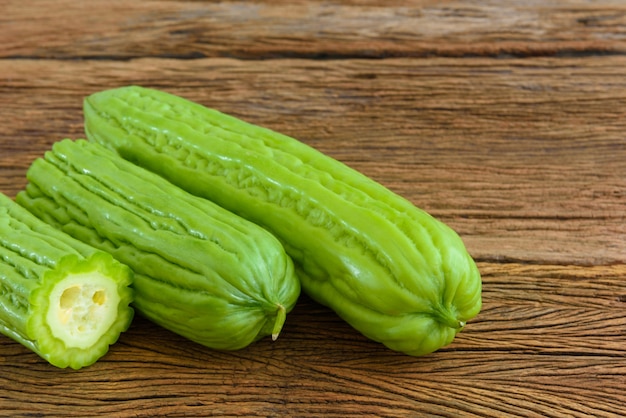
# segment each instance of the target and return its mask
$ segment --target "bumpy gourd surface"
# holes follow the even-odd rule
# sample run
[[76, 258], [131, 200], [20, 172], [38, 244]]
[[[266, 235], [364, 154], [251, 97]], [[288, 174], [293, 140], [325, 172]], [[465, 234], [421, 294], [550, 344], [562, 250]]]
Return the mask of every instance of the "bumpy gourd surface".
[[299, 295], [300, 285], [294, 273], [293, 263], [278, 240], [265, 230], [204, 199], [189, 194], [160, 177], [126, 161], [100, 145], [82, 140], [64, 140], [56, 143], [43, 159], [35, 160], [27, 174], [29, 183], [24, 191], [18, 194], [17, 201], [48, 223], [82, 241], [110, 253], [134, 270], [135, 307], [138, 312], [164, 327], [211, 348], [232, 350], [241, 348], [269, 334], [276, 338], [284, 323], [286, 313], [292, 309]]
[[304, 290], [316, 300], [329, 306], [363, 334], [396, 350], [415, 355], [428, 353], [450, 343], [458, 331], [479, 312], [481, 305], [481, 283], [479, 271], [457, 234], [448, 227], [376, 182], [294, 139], [240, 120], [164, 92], [132, 86], [97, 93], [84, 100], [85, 127], [88, 139], [114, 149], [125, 158], [160, 174], [190, 192], [207, 198], [265, 227], [279, 237], [296, 263]]
[[116, 261], [108, 254], [96, 250], [45, 224], [4, 195], [0, 194], [0, 332], [23, 344], [57, 367], [70, 367], [77, 369], [90, 365], [99, 359], [129, 326], [133, 316], [133, 310], [129, 306], [132, 300], [131, 279], [132, 275], [130, 269]]

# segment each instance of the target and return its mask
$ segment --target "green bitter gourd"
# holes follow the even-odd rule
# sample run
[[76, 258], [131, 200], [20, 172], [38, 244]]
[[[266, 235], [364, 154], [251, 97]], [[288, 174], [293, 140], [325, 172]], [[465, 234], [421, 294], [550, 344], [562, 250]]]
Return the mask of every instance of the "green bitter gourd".
[[478, 269], [459, 236], [449, 227], [373, 180], [295, 139], [246, 122], [166, 92], [134, 86], [130, 86], [94, 93], [84, 101], [85, 129], [88, 139], [116, 150], [122, 157], [158, 173], [189, 192], [206, 198], [268, 229], [280, 239], [295, 262], [304, 291], [317, 301], [328, 306], [364, 335], [393, 349], [412, 355], [426, 354], [450, 343], [467, 322], [478, 314], [481, 307], [481, 279]]
[[276, 238], [260, 227], [235, 215], [204, 199], [190, 195], [157, 175], [132, 164], [100, 145], [82, 140], [74, 141], [67, 139], [55, 143], [45, 156], [34, 161], [27, 173], [28, 185], [16, 198], [17, 202], [46, 222], [84, 242], [108, 252], [133, 269], [135, 297], [133, 305], [139, 313], [156, 323], [193, 341], [214, 349], [233, 350], [242, 348], [267, 335], [277, 337], [285, 321], [286, 314], [293, 308], [299, 295], [300, 285], [295, 275], [292, 261]]

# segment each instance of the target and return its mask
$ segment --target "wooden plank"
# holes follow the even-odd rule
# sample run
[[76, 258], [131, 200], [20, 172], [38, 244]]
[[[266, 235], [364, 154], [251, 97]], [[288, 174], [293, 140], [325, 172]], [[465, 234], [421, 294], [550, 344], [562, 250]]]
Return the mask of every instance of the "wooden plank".
[[137, 2], [122, 0], [99, 0], [87, 2], [68, 0], [4, 0], [2, 6], [0, 57], [61, 58], [100, 58], [173, 57], [183, 58], [216, 57], [264, 58], [277, 57], [306, 57], [315, 58], [424, 56], [519, 56], [626, 53], [626, 4], [620, 0], [593, 2], [581, 0], [555, 1], [522, 0], [454, 1], [417, 0], [380, 2], [359, 0], [331, 1], [172, 1], [154, 0]]
[[418, 358], [397, 354], [359, 335], [331, 312], [303, 297], [290, 316], [278, 341], [263, 340], [241, 351], [229, 353], [209, 350], [164, 330], [139, 317], [104, 358], [91, 367], [78, 372], [54, 369], [18, 344], [0, 337], [0, 360], [2, 364], [0, 402], [6, 415], [111, 416], [288, 416], [337, 417], [342, 416], [401, 417], [410, 416], [551, 417], [624, 416], [626, 412], [626, 365], [624, 358], [626, 315], [626, 265], [587, 267], [489, 263], [478, 264], [484, 276], [484, 310], [451, 345], [434, 354]]
[[25, 185], [26, 167], [58, 138], [83, 136], [81, 106], [84, 95], [113, 86], [137, 83], [166, 90], [298, 138], [374, 178], [451, 225], [463, 236], [473, 256], [480, 260], [589, 265], [626, 262], [626, 107], [626, 80], [623, 76], [625, 57], [598, 57], [591, 59], [555, 59], [495, 60], [479, 58], [315, 61], [291, 59], [253, 62], [229, 59], [178, 60], [140, 59], [129, 62], [18, 60], [0, 61], [0, 71], [4, 78], [0, 90], [0, 191], [12, 196]]
[[448, 347], [419, 359], [395, 353], [363, 337], [327, 309], [302, 296], [276, 343], [266, 339], [233, 353], [205, 349], [139, 318], [100, 362], [79, 372], [54, 368], [18, 343], [0, 335], [0, 416], [83, 416], [150, 417], [155, 416], [460, 417], [621, 417], [626, 416], [626, 334], [626, 78], [626, 4], [622, 1], [551, 0], [461, 1], [407, 0], [141, 1], [4, 0], [0, 6], [0, 191], [13, 197], [25, 184], [28, 165], [60, 138], [83, 136], [81, 98], [97, 90], [133, 83], [165, 89], [258, 124], [292, 135], [374, 178], [451, 225], [462, 235], [483, 274], [483, 310]]

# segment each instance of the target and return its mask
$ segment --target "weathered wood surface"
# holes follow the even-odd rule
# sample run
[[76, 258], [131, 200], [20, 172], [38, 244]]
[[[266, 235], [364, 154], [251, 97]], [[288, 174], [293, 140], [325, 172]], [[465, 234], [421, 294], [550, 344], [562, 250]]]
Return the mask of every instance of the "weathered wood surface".
[[187, 1], [163, 0], [138, 2], [119, 0], [81, 2], [72, 0], [4, 0], [3, 31], [8, 35], [0, 47], [0, 55], [11, 57], [36, 57], [59, 58], [72, 57], [126, 59], [147, 56], [185, 58], [212, 57], [216, 56], [250, 58], [293, 57], [316, 58], [422, 56], [514, 55], [521, 56], [614, 53], [626, 53], [626, 4], [620, 0], [594, 2], [585, 0], [481, 0], [459, 1], [417, 0], [357, 0], [331, 1], [309, 0], [249, 1]]
[[0, 415], [13, 416], [348, 416], [538, 416], [626, 416], [626, 70], [626, 5], [619, 1], [345, 2], [40, 1], [18, 2], [11, 0], [0, 3], [0, 191], [12, 196], [25, 185], [26, 168], [57, 139], [82, 136], [82, 97], [97, 90], [132, 83], [161, 88], [298, 138], [364, 172], [450, 224], [461, 234], [484, 276], [484, 309], [450, 346], [421, 359], [400, 355], [365, 339], [327, 310], [303, 296], [277, 342], [262, 341], [236, 353], [215, 352], [191, 343], [140, 318], [100, 362], [79, 372], [55, 369], [18, 344], [0, 335]]

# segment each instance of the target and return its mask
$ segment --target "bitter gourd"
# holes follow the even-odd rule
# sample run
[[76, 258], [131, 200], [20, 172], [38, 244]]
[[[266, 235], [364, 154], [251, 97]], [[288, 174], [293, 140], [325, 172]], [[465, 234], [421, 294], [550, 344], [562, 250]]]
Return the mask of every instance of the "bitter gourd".
[[35, 160], [27, 172], [28, 185], [16, 197], [17, 202], [46, 222], [82, 241], [110, 253], [134, 271], [133, 287], [135, 291], [134, 307], [136, 311], [154, 322], [193, 341], [214, 349], [237, 350], [269, 334], [276, 338], [300, 293], [300, 285], [294, 273], [293, 263], [278, 240], [265, 230], [204, 199], [191, 195], [157, 175], [132, 164], [100, 145], [82, 140], [65, 139], [54, 144], [44, 157]]
[[129, 326], [133, 317], [131, 284], [132, 272], [128, 267], [113, 259], [110, 254], [99, 251], [51, 227], [35, 217], [7, 196], [0, 193], [0, 332], [29, 348], [51, 364], [58, 367], [78, 369], [92, 364], [108, 352], [109, 348]]
[[375, 181], [295, 139], [249, 123], [166, 92], [134, 86], [129, 86], [94, 93], [84, 100], [85, 131], [88, 139], [116, 150], [122, 157], [158, 173], [189, 192], [206, 198], [266, 228], [278, 237], [294, 260], [304, 291], [314, 299], [328, 306], [364, 335], [394, 350], [413, 355], [427, 354], [449, 344], [468, 321], [477, 315], [481, 307], [481, 279], [478, 269], [459, 236], [449, 227]]

